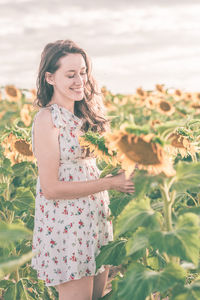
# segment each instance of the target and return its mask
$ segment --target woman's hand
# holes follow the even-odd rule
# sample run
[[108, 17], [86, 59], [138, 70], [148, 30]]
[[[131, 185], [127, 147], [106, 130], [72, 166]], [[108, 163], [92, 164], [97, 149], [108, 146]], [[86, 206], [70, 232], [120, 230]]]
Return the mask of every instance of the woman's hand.
[[134, 177], [134, 172], [130, 175], [129, 179], [127, 179], [125, 178], [125, 174], [124, 170], [120, 170], [118, 174], [114, 176], [112, 176], [108, 175], [110, 182], [110, 189], [113, 189], [121, 192], [128, 193], [134, 193], [135, 189], [134, 187], [134, 183], [132, 181], [133, 175]]

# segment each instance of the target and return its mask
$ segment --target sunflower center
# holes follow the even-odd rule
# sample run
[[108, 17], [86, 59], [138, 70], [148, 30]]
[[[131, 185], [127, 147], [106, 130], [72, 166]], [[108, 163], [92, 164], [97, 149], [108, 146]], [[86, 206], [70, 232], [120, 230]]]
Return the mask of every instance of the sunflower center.
[[25, 156], [32, 156], [32, 153], [29, 148], [29, 144], [22, 140], [18, 141], [17, 140], [14, 144], [16, 150], [21, 154]]
[[177, 96], [181, 96], [181, 91], [180, 90], [176, 90], [175, 93]]
[[169, 138], [171, 141], [171, 145], [178, 148], [185, 148], [183, 144], [184, 138], [183, 136], [173, 133], [174, 134], [171, 134]]
[[160, 103], [160, 107], [163, 111], [167, 111], [166, 112], [170, 110], [171, 106], [170, 108], [170, 104], [165, 101], [161, 101]]
[[17, 92], [15, 88], [11, 87], [7, 87], [7, 92], [10, 96], [15, 97], [17, 96]]
[[123, 136], [121, 140], [118, 143], [119, 148], [122, 150], [129, 159], [135, 162], [145, 165], [155, 165], [160, 164], [161, 160], [162, 162], [163, 153], [161, 148], [158, 144], [144, 141], [142, 138], [138, 137], [132, 137], [131, 143], [128, 142], [128, 138], [127, 136]]

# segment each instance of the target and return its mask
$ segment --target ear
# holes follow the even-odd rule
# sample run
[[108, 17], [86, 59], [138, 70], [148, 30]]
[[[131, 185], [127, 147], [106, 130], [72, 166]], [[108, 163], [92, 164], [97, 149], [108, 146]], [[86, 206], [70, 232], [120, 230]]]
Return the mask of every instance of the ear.
[[48, 84], [49, 83], [51, 85], [55, 84], [54, 83], [54, 77], [52, 73], [48, 72], [45, 73], [45, 78]]

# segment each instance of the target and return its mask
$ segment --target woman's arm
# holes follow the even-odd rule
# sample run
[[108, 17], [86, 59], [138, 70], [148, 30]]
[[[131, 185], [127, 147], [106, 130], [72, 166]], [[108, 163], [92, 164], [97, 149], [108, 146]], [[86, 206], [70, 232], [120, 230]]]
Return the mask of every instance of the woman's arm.
[[112, 178], [110, 177], [101, 178], [94, 180], [83, 181], [75, 182], [70, 182], [60, 181], [58, 177], [60, 154], [58, 137], [59, 133], [59, 129], [54, 127], [53, 124], [50, 109], [43, 109], [37, 116], [35, 120], [34, 129], [34, 138], [35, 154], [37, 159], [38, 167], [38, 172], [42, 191], [46, 199], [72, 199], [85, 196], [105, 190], [113, 189]]
[[72, 199], [82, 197], [105, 190], [114, 189], [121, 192], [130, 193], [134, 193], [134, 185], [130, 178], [129, 180], [126, 179], [124, 172], [114, 176], [106, 177], [93, 180], [75, 182], [71, 182], [60, 181], [58, 177], [60, 156], [59, 143], [58, 137], [59, 135], [59, 129], [54, 127], [53, 124], [50, 109], [43, 109], [37, 116], [35, 120], [34, 133], [33, 131], [34, 137], [35, 153], [37, 160], [38, 166], [38, 170], [42, 191], [46, 199]]

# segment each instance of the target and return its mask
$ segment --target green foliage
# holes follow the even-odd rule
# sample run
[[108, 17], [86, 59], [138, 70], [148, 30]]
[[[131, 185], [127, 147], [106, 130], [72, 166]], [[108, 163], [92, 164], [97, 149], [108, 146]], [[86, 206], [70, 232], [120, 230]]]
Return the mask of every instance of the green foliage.
[[199, 250], [200, 246], [199, 235], [199, 221], [197, 216], [191, 213], [187, 213], [179, 217], [175, 228], [173, 231], [167, 232], [155, 231], [151, 233], [149, 238], [150, 244], [153, 248], [158, 249], [162, 253], [166, 253], [173, 256], [178, 257], [184, 260], [192, 262], [197, 266], [199, 259]]
[[150, 205], [150, 201], [149, 198], [144, 198], [137, 202], [132, 201], [129, 203], [118, 217], [115, 229], [115, 237], [121, 236], [122, 235], [127, 232], [135, 232], [137, 228], [141, 226], [153, 229], [160, 228], [160, 224], [161, 218], [160, 214], [152, 209]]
[[[161, 299], [168, 297], [173, 300], [195, 300], [200, 299], [200, 288], [199, 277], [192, 276], [199, 273], [199, 235], [200, 195], [199, 191], [200, 181], [200, 157], [197, 153], [184, 158], [179, 154], [170, 157], [174, 164], [176, 175], [168, 178], [162, 173], [154, 176], [143, 170], [135, 170], [133, 181], [135, 186], [135, 193], [131, 195], [113, 190], [109, 190], [111, 217], [113, 222], [115, 239], [107, 245], [103, 246], [96, 260], [97, 269], [104, 264], [122, 266], [122, 270], [112, 282], [112, 292], [102, 299], [109, 300], [120, 300], [124, 299], [149, 300], [153, 293], [158, 293]], [[12, 165], [10, 159], [4, 156], [2, 146], [0, 146], [0, 162], [1, 166], [0, 181], [0, 289], [4, 300], [45, 299], [43, 300], [58, 299], [58, 294], [54, 287], [46, 287], [44, 281], [38, 279], [36, 270], [32, 269], [29, 262], [32, 256], [31, 239], [34, 224], [35, 190], [38, 172], [36, 164], [26, 161]], [[170, 90], [158, 91], [145, 91], [141, 90], [134, 95], [113, 94], [107, 91], [105, 97], [106, 104], [111, 104], [113, 110], [108, 110], [108, 116], [111, 120], [111, 129], [120, 129], [121, 124], [128, 134], [142, 135], [154, 134], [153, 141], [163, 147], [170, 143], [168, 139], [171, 133], [176, 132], [186, 137], [200, 147], [200, 129], [199, 112], [190, 106], [192, 100], [184, 102], [184, 93], [176, 100], [177, 95], [171, 94]], [[1, 141], [12, 132], [16, 137], [31, 142], [31, 125], [25, 126], [20, 116], [20, 112], [27, 98], [22, 92], [22, 98], [17, 102], [10, 102], [4, 99], [0, 103], [0, 112], [5, 111], [0, 123]], [[97, 164], [101, 172], [100, 177], [115, 175], [120, 171], [121, 165], [114, 166], [111, 161], [117, 153], [106, 147], [104, 137], [89, 130], [83, 137], [110, 158], [110, 164], [101, 157], [97, 157]], [[156, 107], [147, 107], [146, 100], [149, 96], [158, 101], [161, 97], [173, 106], [175, 112], [169, 115], [159, 112]], [[158, 120], [162, 123], [152, 126], [152, 120]], [[30, 112], [32, 118], [36, 112]]]
[[127, 239], [121, 239], [113, 242], [110, 242], [108, 245], [101, 247], [101, 251], [99, 255], [97, 256], [96, 261], [97, 269], [101, 267], [101, 265], [105, 264], [109, 264], [117, 266], [118, 265], [120, 265], [126, 255], [126, 249], [125, 251]]
[[32, 232], [27, 229], [23, 226], [16, 224], [9, 224], [1, 222], [0, 223], [0, 247], [4, 247], [11, 242], [22, 239], [27, 238], [31, 238], [32, 236]]
[[148, 295], [156, 291], [164, 292], [173, 287], [178, 283], [183, 283], [186, 275], [185, 271], [178, 265], [170, 263], [163, 270], [159, 272], [153, 271], [147, 268], [141, 264], [133, 262], [129, 267], [124, 277], [117, 281], [118, 288], [113, 294], [111, 299], [121, 300], [120, 299], [132, 300], [133, 298], [138, 299], [145, 300]]
[[200, 180], [199, 182], [200, 174], [200, 162], [191, 163], [183, 162], [179, 162], [175, 167], [176, 171], [176, 175], [175, 180], [172, 186], [172, 189], [174, 189], [178, 192], [182, 192], [192, 187], [199, 187], [200, 185]]

